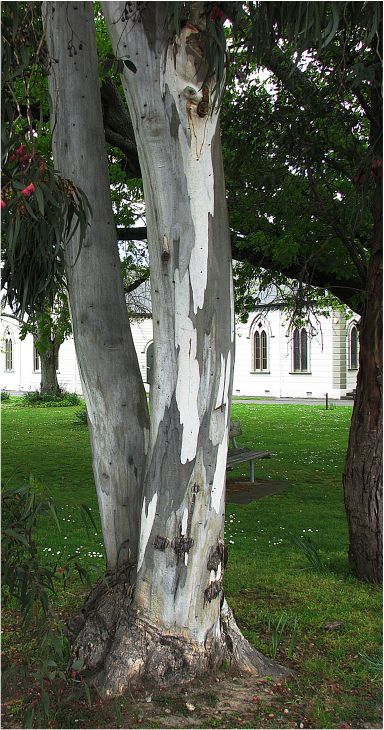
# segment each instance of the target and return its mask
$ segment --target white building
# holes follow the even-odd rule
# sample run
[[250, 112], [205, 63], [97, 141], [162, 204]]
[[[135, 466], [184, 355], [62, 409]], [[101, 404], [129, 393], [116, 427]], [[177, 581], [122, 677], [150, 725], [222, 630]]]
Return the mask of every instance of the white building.
[[[233, 395], [275, 397], [324, 398], [326, 393], [333, 399], [339, 399], [355, 389], [358, 364], [358, 321], [339, 312], [334, 312], [328, 317], [321, 316], [313, 324], [316, 334], [303, 327], [289, 332], [287, 316], [278, 305], [262, 306], [249, 317], [246, 324], [237, 324]], [[10, 315], [3, 314], [1, 321], [1, 350], [0, 355], [1, 389], [11, 392], [22, 392], [40, 389], [40, 359], [31, 334], [21, 341], [19, 337], [19, 322]], [[152, 321], [150, 316], [132, 319], [132, 333], [144, 382], [148, 384], [148, 375], [152, 359]], [[73, 340], [65, 340], [59, 351], [58, 366], [58, 382], [68, 392], [82, 393]]]

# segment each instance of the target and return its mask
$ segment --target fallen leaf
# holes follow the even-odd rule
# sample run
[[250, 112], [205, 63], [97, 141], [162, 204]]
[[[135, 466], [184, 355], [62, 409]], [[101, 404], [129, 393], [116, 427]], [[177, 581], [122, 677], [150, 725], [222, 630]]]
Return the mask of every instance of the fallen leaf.
[[192, 703], [186, 702], [186, 706], [189, 711], [192, 712], [195, 710], [195, 706]]

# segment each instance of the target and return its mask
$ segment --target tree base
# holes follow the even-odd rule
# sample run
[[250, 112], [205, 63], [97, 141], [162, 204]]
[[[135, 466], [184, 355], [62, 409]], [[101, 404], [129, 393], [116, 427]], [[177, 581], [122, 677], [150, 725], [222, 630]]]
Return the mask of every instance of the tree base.
[[185, 636], [167, 633], [142, 618], [132, 606], [133, 589], [126, 570], [122, 569], [118, 575], [108, 576], [97, 584], [88, 597], [81, 612], [70, 621], [68, 629], [73, 659], [81, 659], [83, 666], [82, 671], [87, 672], [100, 696], [106, 699], [121, 695], [131, 686], [143, 683], [166, 687], [176, 684], [185, 684], [199, 676], [217, 671], [225, 661], [233, 671], [250, 673], [258, 677], [269, 676], [276, 678], [290, 674], [287, 670], [265, 657], [250, 645], [240, 632], [230, 608], [224, 599], [221, 611], [221, 632], [218, 638], [207, 637], [204, 645], [188, 640]]

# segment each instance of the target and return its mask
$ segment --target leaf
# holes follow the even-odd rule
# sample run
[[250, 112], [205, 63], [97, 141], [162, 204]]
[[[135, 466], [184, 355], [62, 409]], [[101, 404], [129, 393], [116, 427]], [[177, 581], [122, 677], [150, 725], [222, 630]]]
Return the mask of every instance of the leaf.
[[96, 531], [98, 529], [90, 510], [86, 505], [82, 504], [80, 507], [80, 512], [81, 518], [87, 530], [87, 532], [89, 528], [87, 520], [88, 519], [91, 523]]
[[42, 216], [44, 216], [44, 197], [41, 189], [38, 185], [35, 190], [36, 199], [38, 204], [39, 210]]
[[24, 717], [23, 727], [26, 728], [31, 728], [33, 727], [33, 723], [35, 712], [34, 708], [30, 707], [27, 711]]
[[78, 658], [74, 660], [72, 664], [72, 669], [77, 672], [82, 670], [84, 663], [82, 658]]
[[134, 63], [130, 60], [129, 59], [125, 59], [123, 62], [125, 66], [129, 69], [134, 73], [137, 73], [137, 68]]
[[51, 501], [49, 504], [49, 506], [50, 510], [55, 522], [59, 532], [61, 531], [61, 527], [59, 523], [55, 506]]

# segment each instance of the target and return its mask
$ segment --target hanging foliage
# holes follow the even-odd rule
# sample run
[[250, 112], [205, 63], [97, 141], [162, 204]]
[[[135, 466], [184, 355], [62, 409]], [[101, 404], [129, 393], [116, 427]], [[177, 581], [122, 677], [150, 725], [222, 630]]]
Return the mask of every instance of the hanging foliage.
[[1, 213], [2, 221], [2, 286], [6, 291], [6, 299], [16, 312], [32, 314], [46, 306], [47, 299], [52, 303], [64, 280], [64, 247], [73, 235], [78, 234], [79, 249], [86, 233], [87, 223], [91, 210], [84, 193], [54, 170], [50, 161], [50, 137], [45, 127], [47, 56], [39, 3], [6, 3], [2, 6], [2, 163]]
[[65, 274], [64, 267], [64, 245], [79, 231], [79, 249], [85, 236], [90, 207], [84, 194], [69, 181], [63, 178], [36, 152], [21, 144], [13, 151], [9, 150], [3, 167], [1, 204], [2, 214], [3, 258], [2, 285], [5, 289], [8, 302], [20, 313], [31, 312], [41, 308], [48, 297], [52, 302], [57, 291], [62, 286]]

